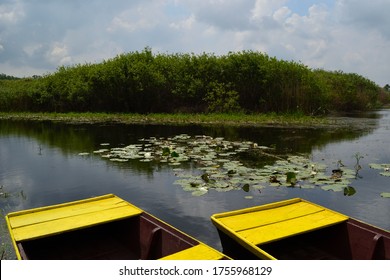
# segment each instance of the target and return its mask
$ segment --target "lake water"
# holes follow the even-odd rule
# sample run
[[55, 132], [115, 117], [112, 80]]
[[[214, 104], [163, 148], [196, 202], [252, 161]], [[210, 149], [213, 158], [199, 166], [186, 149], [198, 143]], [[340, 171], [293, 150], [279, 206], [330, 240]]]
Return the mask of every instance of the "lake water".
[[[24, 209], [71, 201], [109, 193], [113, 193], [217, 249], [221, 249], [217, 232], [209, 220], [212, 214], [276, 201], [296, 197], [301, 197], [390, 231], [390, 199], [382, 197], [381, 193], [390, 193], [390, 177], [381, 175], [382, 170], [370, 168], [369, 163], [390, 163], [390, 110], [382, 110], [359, 116], [340, 117], [336, 119], [351, 123], [351, 127], [337, 128], [291, 128], [211, 126], [186, 126], [69, 124], [42, 122], [0, 120], [0, 183], [1, 187], [0, 208], [3, 214]], [[263, 182], [264, 188], [239, 188], [223, 192], [212, 189], [200, 196], [196, 196], [176, 183], [180, 172], [200, 172], [195, 162], [186, 162], [179, 166], [154, 161], [148, 162], [132, 159], [126, 162], [115, 162], [92, 152], [104, 148], [108, 149], [135, 144], [145, 144], [145, 139], [167, 139], [186, 133], [190, 138], [200, 135], [206, 135], [216, 139], [222, 138], [230, 143], [254, 142], [261, 146], [272, 147], [271, 156], [256, 157], [247, 152], [231, 155], [230, 160], [236, 160], [252, 168], [261, 170], [265, 165], [274, 165], [277, 159], [289, 155], [297, 155], [326, 167], [324, 173], [330, 176], [333, 169], [344, 168], [357, 171], [354, 178], [350, 178], [350, 184], [356, 192], [352, 195], [345, 195], [343, 191], [325, 190], [319, 186], [309, 188], [278, 186], [270, 186]], [[6, 244], [9, 256], [11, 252], [6, 226], [1, 219], [1, 242]], [[360, 167], [356, 168], [358, 162]]]

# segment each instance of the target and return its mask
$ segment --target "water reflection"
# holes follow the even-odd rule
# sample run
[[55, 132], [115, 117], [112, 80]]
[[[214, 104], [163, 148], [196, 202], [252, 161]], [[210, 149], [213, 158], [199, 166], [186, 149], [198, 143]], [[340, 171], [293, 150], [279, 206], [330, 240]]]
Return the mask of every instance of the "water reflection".
[[[0, 197], [0, 207], [4, 213], [18, 210], [74, 200], [109, 193], [114, 193], [216, 248], [220, 248], [218, 236], [208, 217], [215, 213], [256, 205], [294, 197], [301, 197], [323, 205], [386, 229], [390, 229], [390, 200], [380, 197], [380, 192], [389, 192], [389, 177], [380, 176], [377, 172], [368, 167], [368, 163], [390, 163], [390, 152], [388, 142], [390, 135], [390, 118], [389, 111], [380, 111], [371, 116], [356, 119], [348, 117], [348, 121], [361, 124], [361, 129], [316, 128], [265, 128], [210, 126], [105, 125], [75, 125], [46, 122], [0, 121], [0, 184], [8, 195]], [[110, 143], [110, 147], [119, 147], [139, 142], [140, 138], [159, 137], [169, 137], [184, 133], [191, 135], [208, 135], [212, 137], [222, 137], [230, 141], [252, 141], [261, 145], [275, 147], [275, 155], [304, 154], [314, 161], [326, 164], [330, 170], [336, 167], [339, 160], [352, 169], [355, 165], [357, 152], [364, 156], [359, 160], [362, 166], [358, 177], [350, 184], [357, 192], [351, 196], [344, 196], [343, 192], [324, 191], [320, 189], [280, 188], [269, 187], [259, 190], [220, 192], [211, 190], [205, 196], [195, 197], [173, 183], [177, 178], [169, 165], [141, 162], [136, 160], [125, 163], [120, 163], [103, 160], [98, 154], [85, 157], [77, 155], [82, 152], [91, 152], [101, 148], [101, 143]], [[271, 164], [276, 159], [268, 158], [260, 164], [258, 158], [246, 158], [248, 164], [257, 165]], [[190, 163], [180, 168], [194, 168]], [[1, 231], [2, 239], [6, 234]], [[245, 199], [247, 195], [253, 199]]]

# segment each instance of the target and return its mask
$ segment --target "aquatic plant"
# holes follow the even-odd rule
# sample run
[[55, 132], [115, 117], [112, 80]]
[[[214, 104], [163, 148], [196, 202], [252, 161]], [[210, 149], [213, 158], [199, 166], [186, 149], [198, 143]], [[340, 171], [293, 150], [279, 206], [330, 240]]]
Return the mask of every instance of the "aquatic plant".
[[369, 167], [373, 169], [380, 170], [383, 172], [378, 173], [383, 176], [390, 177], [390, 164], [384, 164], [373, 163], [369, 164]]
[[[183, 190], [191, 192], [195, 196], [202, 196], [211, 190], [221, 192], [236, 190], [242, 190], [247, 193], [251, 190], [260, 190], [267, 187], [320, 188], [324, 190], [339, 191], [349, 196], [354, 194], [356, 190], [350, 186], [350, 179], [354, 179], [356, 171], [343, 167], [339, 174], [327, 174], [327, 166], [320, 163], [312, 162], [307, 156], [299, 155], [291, 155], [281, 156], [273, 154], [273, 149], [250, 141], [228, 141], [221, 137], [214, 138], [206, 135], [189, 136], [186, 133], [167, 138], [158, 138], [154, 137], [139, 139], [139, 143], [131, 144], [127, 146], [99, 149], [92, 153], [108, 160], [118, 162], [125, 162], [132, 160], [170, 165], [177, 179], [173, 184], [181, 186]], [[271, 158], [274, 164], [264, 164], [260, 167], [247, 165], [241, 159], [242, 155], [253, 154], [259, 161]], [[184, 164], [190, 164], [192, 168], [179, 168]], [[81, 156], [88, 153], [80, 153]]]

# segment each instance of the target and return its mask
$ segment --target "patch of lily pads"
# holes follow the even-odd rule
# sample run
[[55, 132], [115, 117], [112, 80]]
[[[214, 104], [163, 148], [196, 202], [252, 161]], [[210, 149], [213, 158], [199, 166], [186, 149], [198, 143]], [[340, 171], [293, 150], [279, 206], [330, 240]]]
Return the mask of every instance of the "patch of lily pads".
[[378, 173], [383, 176], [390, 177], [390, 164], [384, 164], [372, 163], [368, 165], [370, 166], [370, 168], [382, 171], [382, 172]]
[[388, 198], [390, 198], [390, 192], [383, 192], [382, 194], [381, 192], [381, 197]]
[[[372, 163], [368, 165], [370, 166], [370, 168], [381, 171], [379, 174], [386, 177], [390, 177], [390, 164]], [[390, 192], [384, 192], [379, 195], [384, 198], [390, 198]]]
[[[212, 190], [220, 192], [235, 190], [242, 190], [248, 194], [245, 198], [250, 199], [254, 197], [248, 193], [252, 190], [260, 190], [266, 187], [318, 188], [328, 191], [344, 192], [344, 195], [353, 195], [356, 191], [351, 186], [351, 179], [355, 179], [357, 171], [345, 168], [331, 170], [324, 164], [313, 162], [306, 156], [302, 155], [278, 156], [272, 154], [272, 149], [250, 141], [228, 141], [221, 137], [215, 138], [203, 135], [191, 136], [183, 134], [168, 138], [158, 138], [154, 137], [142, 139], [137, 143], [121, 147], [109, 148], [109, 143], [101, 143], [102, 148], [92, 152], [110, 161], [123, 162], [134, 160], [170, 165], [177, 179], [174, 184], [181, 186], [183, 190], [191, 192], [195, 196], [201, 196]], [[274, 163], [260, 167], [252, 167], [240, 160], [240, 154], [250, 153], [260, 158], [269, 157], [275, 159]], [[190, 168], [181, 166], [186, 163], [192, 164]], [[88, 153], [79, 153], [84, 156]]]

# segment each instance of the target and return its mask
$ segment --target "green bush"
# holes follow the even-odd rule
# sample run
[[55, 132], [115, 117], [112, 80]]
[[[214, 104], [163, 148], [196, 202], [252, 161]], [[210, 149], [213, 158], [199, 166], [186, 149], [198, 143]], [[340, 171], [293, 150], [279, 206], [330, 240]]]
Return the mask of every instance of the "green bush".
[[379, 105], [386, 100], [386, 90], [378, 87], [375, 83], [359, 75], [335, 71], [313, 70], [300, 63], [276, 59], [260, 52], [248, 51], [230, 53], [220, 56], [212, 54], [153, 54], [150, 48], [146, 48], [142, 51], [123, 54], [97, 64], [80, 64], [72, 66], [61, 66], [53, 73], [45, 76], [25, 79], [11, 79], [4, 73], [0, 78], [0, 111], [95, 112], [164, 113], [187, 112], [207, 112], [286, 113], [321, 114], [331, 110], [347, 111], [354, 110], [367, 110]]

